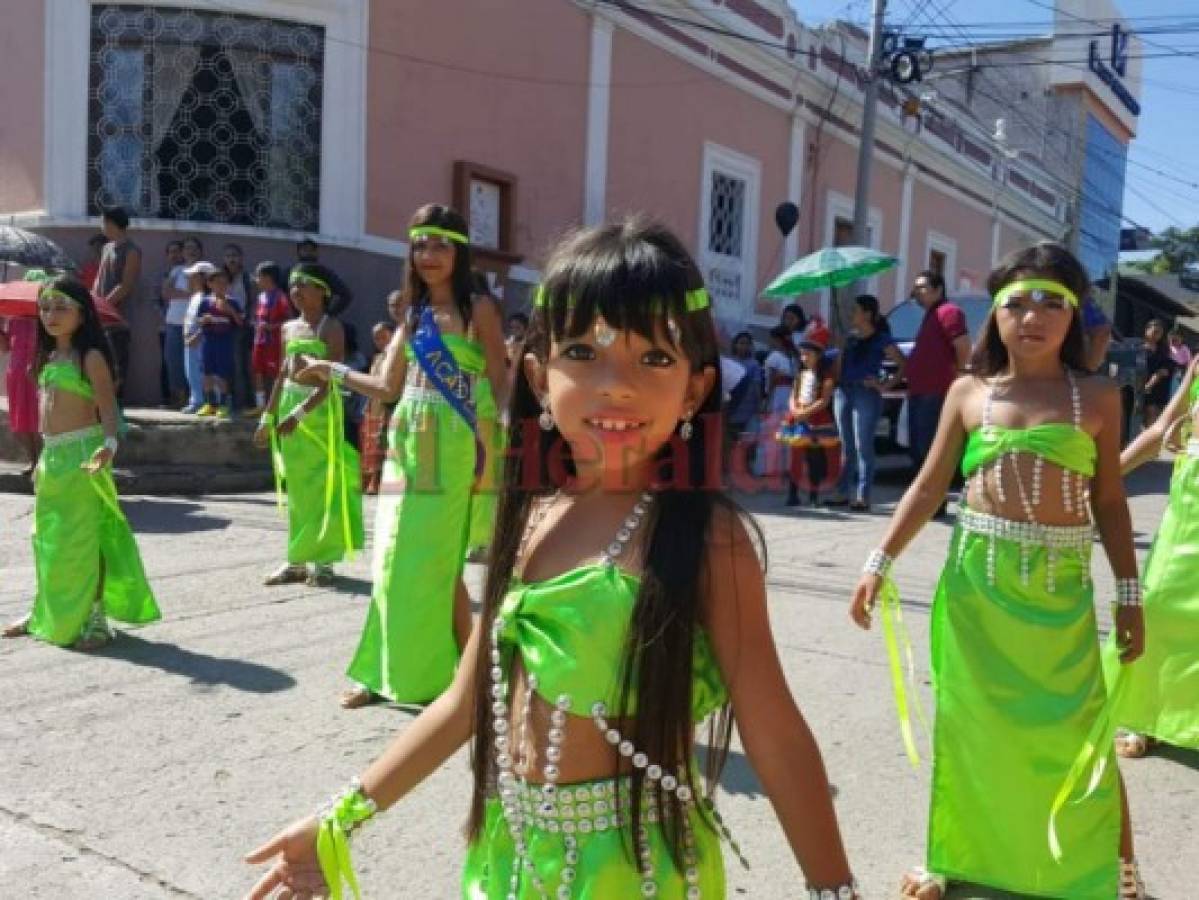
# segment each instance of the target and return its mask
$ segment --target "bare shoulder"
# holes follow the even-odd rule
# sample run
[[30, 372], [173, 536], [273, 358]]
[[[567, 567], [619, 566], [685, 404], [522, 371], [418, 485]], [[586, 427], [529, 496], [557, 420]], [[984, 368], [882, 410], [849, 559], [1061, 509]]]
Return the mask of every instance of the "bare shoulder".
[[93, 348], [87, 351], [82, 360], [82, 367], [89, 379], [94, 382], [97, 377], [111, 377], [110, 367], [104, 355], [100, 350]]
[[489, 295], [483, 294], [472, 294], [471, 303], [472, 314], [481, 322], [494, 323], [498, 324], [501, 320], [499, 305], [497, 301]]
[[721, 566], [737, 562], [744, 563], [750, 561], [761, 571], [762, 564], [759, 552], [761, 536], [748, 514], [734, 506], [717, 503], [713, 509], [707, 536], [707, 553], [709, 562], [715, 566], [718, 573]]
[[1112, 378], [1105, 376], [1089, 374], [1074, 376], [1079, 388], [1081, 400], [1085, 404], [1107, 404], [1118, 400], [1120, 391], [1118, 384]]
[[965, 427], [972, 428], [981, 422], [983, 401], [987, 387], [987, 381], [983, 376], [966, 373], [960, 376], [952, 383], [946, 396], [945, 409], [956, 410], [960, 419]]

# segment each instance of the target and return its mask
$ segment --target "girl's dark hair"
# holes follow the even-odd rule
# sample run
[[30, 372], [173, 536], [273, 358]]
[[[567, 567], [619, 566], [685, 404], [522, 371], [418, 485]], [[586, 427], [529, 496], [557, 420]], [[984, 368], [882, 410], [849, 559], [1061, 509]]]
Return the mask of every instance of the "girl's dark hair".
[[[62, 275], [47, 282], [42, 286], [39, 296], [49, 291], [58, 291], [70, 297], [78, 303], [81, 309], [81, 324], [71, 337], [71, 345], [78, 357], [81, 367], [87, 352], [94, 349], [101, 353], [111, 372], [115, 372], [113, 356], [109, 342], [102, 326], [90, 291], [72, 276]], [[46, 363], [50, 353], [56, 349], [57, 341], [45, 328], [39, 315], [37, 351], [32, 370], [35, 377]]]
[[[451, 285], [455, 304], [464, 326], [470, 326], [472, 297], [475, 292], [470, 245], [453, 242], [454, 252], [454, 262], [451, 277]], [[409, 229], [425, 226], [441, 228], [467, 235], [470, 231], [463, 216], [450, 207], [438, 204], [429, 204], [416, 211], [409, 223]], [[415, 325], [423, 309], [429, 302], [427, 286], [419, 274], [414, 263], [413, 241], [409, 241], [408, 261], [404, 292], [411, 326]]]
[[785, 326], [780, 324], [773, 327], [769, 330], [769, 336], [783, 344], [782, 351], [793, 358], [797, 353], [792, 337], [793, 332]]
[[807, 315], [803, 308], [798, 304], [793, 303], [785, 306], [780, 315], [780, 325], [783, 316], [788, 313], [792, 313], [796, 315], [799, 322], [797, 330], [802, 331], [806, 328], [808, 321]]
[[[800, 346], [797, 350], [797, 355], [801, 366], [803, 366], [802, 357], [802, 351], [806, 349], [816, 353], [817, 355], [817, 363], [814, 371], [818, 380], [823, 381], [833, 365], [825, 352], [813, 347], [808, 347]], [[797, 390], [799, 381], [797, 377], [794, 383]]]
[[[599, 317], [614, 329], [631, 331], [655, 342], [666, 338], [694, 372], [712, 368], [716, 381], [696, 413], [697, 427], [690, 441], [671, 440], [658, 451], [654, 471], [670, 475], [655, 486], [656, 500], [641, 532], [644, 563], [620, 669], [620, 703], [608, 716], [627, 720], [626, 736], [654, 762], [691, 784], [693, 650], [700, 623], [701, 584], [713, 574], [706, 568], [708, 540], [718, 506], [739, 517], [741, 511], [722, 492], [705, 483], [705, 468], [721, 455], [720, 428], [705, 427], [720, 417], [722, 398], [717, 340], [710, 308], [688, 313], [686, 293], [702, 287], [701, 274], [679, 240], [661, 224], [637, 217], [568, 234], [549, 259], [541, 288], [545, 303], [535, 309], [524, 349], [545, 361], [552, 343], [587, 333]], [[561, 460], [569, 477], [576, 474], [569, 447], [556, 429], [542, 431], [535, 421], [542, 410], [523, 366], [518, 366], [510, 406], [509, 449], [478, 633], [487, 635], [506, 594], [533, 501], [555, 491], [549, 459]], [[467, 831], [473, 839], [482, 825], [485, 798], [497, 775], [493, 762], [492, 703], [486, 674], [491, 668], [488, 640], [478, 647], [473, 759], [474, 791]], [[656, 790], [659, 804], [672, 810], [666, 834], [676, 858], [680, 853], [683, 812], [676, 798], [645, 779], [644, 769], [633, 769], [628, 852], [633, 853], [632, 837], [645, 819], [642, 790]], [[724, 764], [731, 732], [731, 716], [727, 704], [711, 719], [705, 775], [711, 788]]]
[[[854, 298], [854, 303], [870, 317], [871, 323], [876, 332], [885, 335], [890, 335], [890, 326], [886, 317], [881, 314], [879, 301], [876, 296], [869, 294], [861, 294]], [[856, 362], [863, 362], [870, 347], [870, 342], [852, 334], [846, 341], [845, 350], [846, 356]]]
[[[1071, 290], [1080, 300], [1085, 297], [1090, 287], [1088, 275], [1079, 260], [1063, 245], [1053, 242], [1041, 242], [1012, 252], [1000, 261], [987, 280], [987, 291], [993, 298], [1005, 286], [1023, 277], [1040, 277], [1058, 281]], [[973, 374], [989, 377], [1005, 371], [1009, 362], [1008, 350], [1001, 340], [993, 306], [988, 316], [972, 358]], [[1071, 323], [1060, 350], [1060, 358], [1063, 364], [1076, 372], [1086, 371], [1085, 343], [1079, 308], [1073, 306]]]
[[277, 288], [283, 287], [282, 282], [282, 271], [279, 265], [271, 261], [263, 261], [256, 266], [254, 272], [255, 277], [265, 276], [269, 278]]
[[[326, 300], [326, 313], [331, 316], [336, 316], [348, 307], [352, 299], [352, 295], [344, 283], [333, 270], [326, 266], [315, 262], [299, 262], [291, 267], [291, 274], [297, 274], [306, 275], [321, 280], [330, 287], [331, 293]], [[288, 290], [289, 297], [290, 301], [290, 290]]]

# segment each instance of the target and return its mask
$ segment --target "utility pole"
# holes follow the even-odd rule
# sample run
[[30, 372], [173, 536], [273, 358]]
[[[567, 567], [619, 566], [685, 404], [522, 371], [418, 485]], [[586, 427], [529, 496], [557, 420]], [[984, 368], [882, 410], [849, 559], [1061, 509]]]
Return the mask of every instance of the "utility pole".
[[853, 228], [853, 243], [860, 246], [870, 246], [868, 237], [870, 180], [873, 157], [875, 124], [880, 77], [880, 65], [886, 0], [873, 0], [872, 23], [868, 47], [868, 78], [865, 90], [858, 159]]

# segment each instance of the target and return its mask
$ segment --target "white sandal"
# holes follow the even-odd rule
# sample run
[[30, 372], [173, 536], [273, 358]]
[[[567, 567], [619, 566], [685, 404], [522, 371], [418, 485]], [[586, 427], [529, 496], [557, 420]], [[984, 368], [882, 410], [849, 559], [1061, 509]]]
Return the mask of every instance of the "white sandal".
[[948, 883], [945, 877], [928, 871], [922, 866], [917, 866], [912, 869], [908, 876], [915, 880], [917, 889], [931, 885], [935, 886], [939, 893], [939, 897], [944, 897], [947, 892]]
[[1146, 900], [1147, 896], [1144, 884], [1141, 878], [1138, 865], [1135, 859], [1129, 860], [1120, 859], [1120, 879], [1118, 895], [1118, 900]]

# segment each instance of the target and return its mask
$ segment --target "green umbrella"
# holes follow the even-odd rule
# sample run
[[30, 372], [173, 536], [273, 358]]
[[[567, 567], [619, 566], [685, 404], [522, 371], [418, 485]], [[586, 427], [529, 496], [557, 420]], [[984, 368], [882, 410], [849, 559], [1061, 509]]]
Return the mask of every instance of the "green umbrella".
[[765, 295], [772, 297], [788, 297], [830, 287], [840, 287], [872, 276], [895, 266], [899, 262], [896, 258], [870, 248], [855, 246], [842, 246], [822, 249], [810, 254], [795, 262], [766, 288]]

